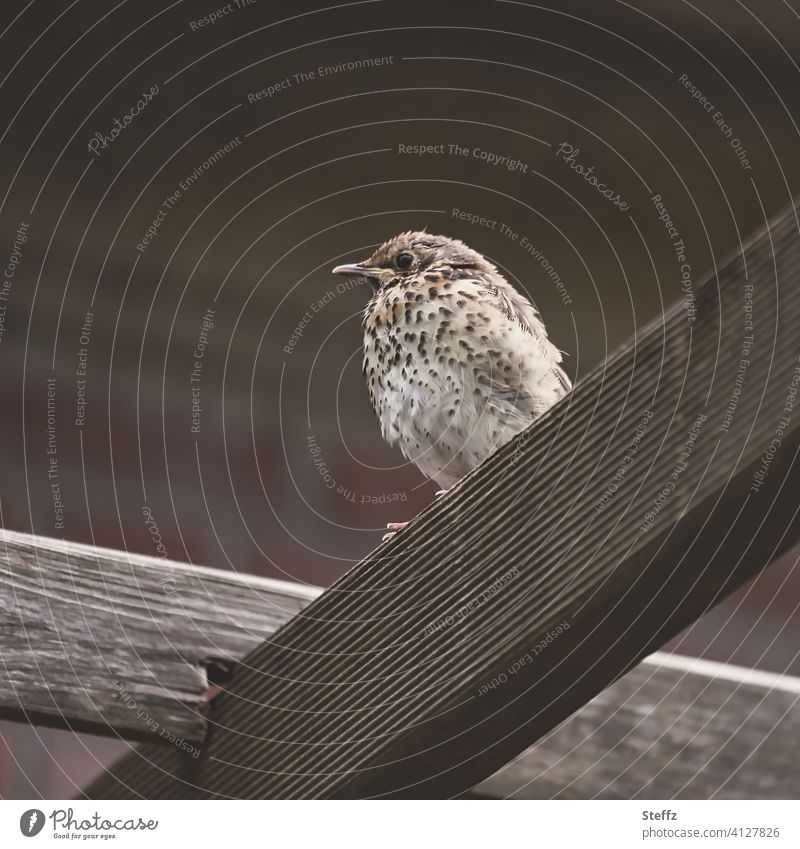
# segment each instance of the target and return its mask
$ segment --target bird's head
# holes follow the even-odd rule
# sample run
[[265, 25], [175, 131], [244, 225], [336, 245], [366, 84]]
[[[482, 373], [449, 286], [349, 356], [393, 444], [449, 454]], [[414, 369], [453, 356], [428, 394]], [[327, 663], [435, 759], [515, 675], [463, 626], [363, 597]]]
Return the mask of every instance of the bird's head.
[[334, 268], [332, 273], [362, 277], [369, 281], [376, 291], [394, 285], [407, 277], [424, 273], [439, 273], [447, 279], [485, 277], [498, 274], [497, 269], [481, 255], [459, 240], [443, 236], [431, 235], [421, 231], [403, 233], [385, 242], [366, 260], [353, 264], [341, 265]]

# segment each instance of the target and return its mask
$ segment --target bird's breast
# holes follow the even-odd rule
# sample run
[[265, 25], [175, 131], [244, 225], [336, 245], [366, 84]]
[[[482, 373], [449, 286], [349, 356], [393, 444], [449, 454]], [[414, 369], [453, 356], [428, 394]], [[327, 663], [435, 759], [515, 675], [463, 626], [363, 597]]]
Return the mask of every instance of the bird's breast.
[[[444, 393], [454, 391], [459, 387], [455, 375], [442, 358], [447, 349], [436, 336], [440, 326], [430, 304], [420, 301], [394, 298], [374, 309], [365, 324], [364, 347], [364, 370], [372, 402], [380, 421], [384, 438], [393, 443], [414, 428], [423, 428], [422, 436], [433, 438], [434, 423], [426, 419], [435, 418]], [[457, 366], [457, 359], [452, 356], [452, 367]]]
[[478, 283], [442, 282], [437, 285], [420, 283], [379, 293], [372, 300], [364, 316], [364, 371], [371, 399], [386, 441], [399, 444], [405, 456], [415, 462], [424, 473], [445, 487], [474, 467], [498, 446], [525, 427], [538, 412], [555, 402], [553, 361], [543, 356], [540, 342], [506, 314], [487, 306]]

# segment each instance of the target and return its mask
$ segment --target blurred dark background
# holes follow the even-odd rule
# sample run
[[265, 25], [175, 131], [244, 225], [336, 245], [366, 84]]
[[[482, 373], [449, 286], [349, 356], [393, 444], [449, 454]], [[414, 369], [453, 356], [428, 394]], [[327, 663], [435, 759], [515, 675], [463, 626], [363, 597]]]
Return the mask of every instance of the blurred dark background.
[[[4, 3], [0, 22], [2, 121], [0, 144], [0, 259], [14, 271], [0, 303], [4, 414], [0, 418], [0, 511], [5, 528], [156, 555], [142, 508], [149, 508], [169, 558], [327, 586], [376, 545], [386, 521], [409, 518], [431, 500], [435, 488], [381, 439], [360, 373], [360, 313], [368, 294], [329, 275], [333, 264], [364, 258], [383, 239], [413, 227], [458, 237], [490, 257], [536, 302], [573, 378], [584, 375], [682, 293], [679, 267], [651, 197], [659, 194], [683, 240], [695, 283], [798, 191], [800, 16], [792, 2], [605, 3], [429, 2], [374, 0], [334, 6], [232, 2], [215, 22], [197, 23], [221, 8], [208, 3]], [[669, 647], [683, 653], [798, 674], [800, 584], [793, 554], [709, 614]], [[65, 796], [125, 746], [113, 741], [3, 723], [0, 750], [0, 796]], [[580, 151], [574, 158], [624, 199], [627, 210], [613, 205], [556, 154], [562, 143]], [[521, 161], [518, 170], [492, 165], [473, 154], [477, 149]], [[64, 520], [54, 509], [50, 461], [55, 456]], [[444, 153], [403, 154], [399, 145], [444, 145]], [[486, 226], [453, 216], [454, 208], [496, 223]], [[56, 380], [48, 431], [48, 378]], [[151, 99], [133, 115], [145, 91]]]

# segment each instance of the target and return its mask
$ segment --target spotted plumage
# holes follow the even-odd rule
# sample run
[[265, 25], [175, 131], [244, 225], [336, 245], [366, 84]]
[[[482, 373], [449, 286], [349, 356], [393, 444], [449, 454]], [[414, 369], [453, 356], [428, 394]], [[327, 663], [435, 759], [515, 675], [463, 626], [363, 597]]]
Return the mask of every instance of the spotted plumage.
[[335, 273], [363, 276], [372, 284], [372, 294], [363, 316], [364, 344], [363, 369], [371, 399], [385, 439], [399, 448], [427, 476], [446, 489], [528, 425], [568, 392], [572, 385], [560, 366], [561, 354], [548, 339], [545, 327], [535, 307], [506, 281], [493, 264], [458, 240], [410, 231], [387, 241], [362, 263], [336, 267]]

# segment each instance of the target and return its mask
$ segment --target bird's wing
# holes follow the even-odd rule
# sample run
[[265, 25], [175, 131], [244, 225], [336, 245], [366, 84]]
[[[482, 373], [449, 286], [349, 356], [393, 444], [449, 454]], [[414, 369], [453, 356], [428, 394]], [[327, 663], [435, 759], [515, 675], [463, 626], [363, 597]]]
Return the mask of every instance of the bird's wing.
[[492, 281], [478, 279], [460, 282], [472, 289], [481, 299], [482, 306], [493, 308], [503, 316], [506, 320], [522, 330], [526, 335], [530, 336], [541, 357], [552, 362], [557, 372], [558, 379], [566, 391], [571, 389], [571, 383], [565, 373], [557, 366], [562, 360], [561, 352], [550, 342], [542, 319], [535, 305], [504, 280]]
[[557, 400], [571, 390], [573, 384], [559, 364], [562, 358], [560, 351], [549, 341], [543, 321], [535, 306], [506, 282], [486, 282], [478, 280], [469, 283], [478, 287], [483, 306], [495, 309], [508, 321], [519, 327], [530, 340], [533, 358], [541, 358], [549, 377], [539, 379], [532, 385], [520, 374], [515, 361], [509, 373], [498, 369], [489, 362], [478, 366], [484, 370], [483, 381], [491, 384], [493, 396], [528, 420], [540, 414]]
[[490, 302], [510, 320], [514, 321], [534, 337], [546, 339], [547, 335], [542, 319], [535, 305], [508, 284], [487, 283], [481, 284], [482, 294], [488, 297]]

